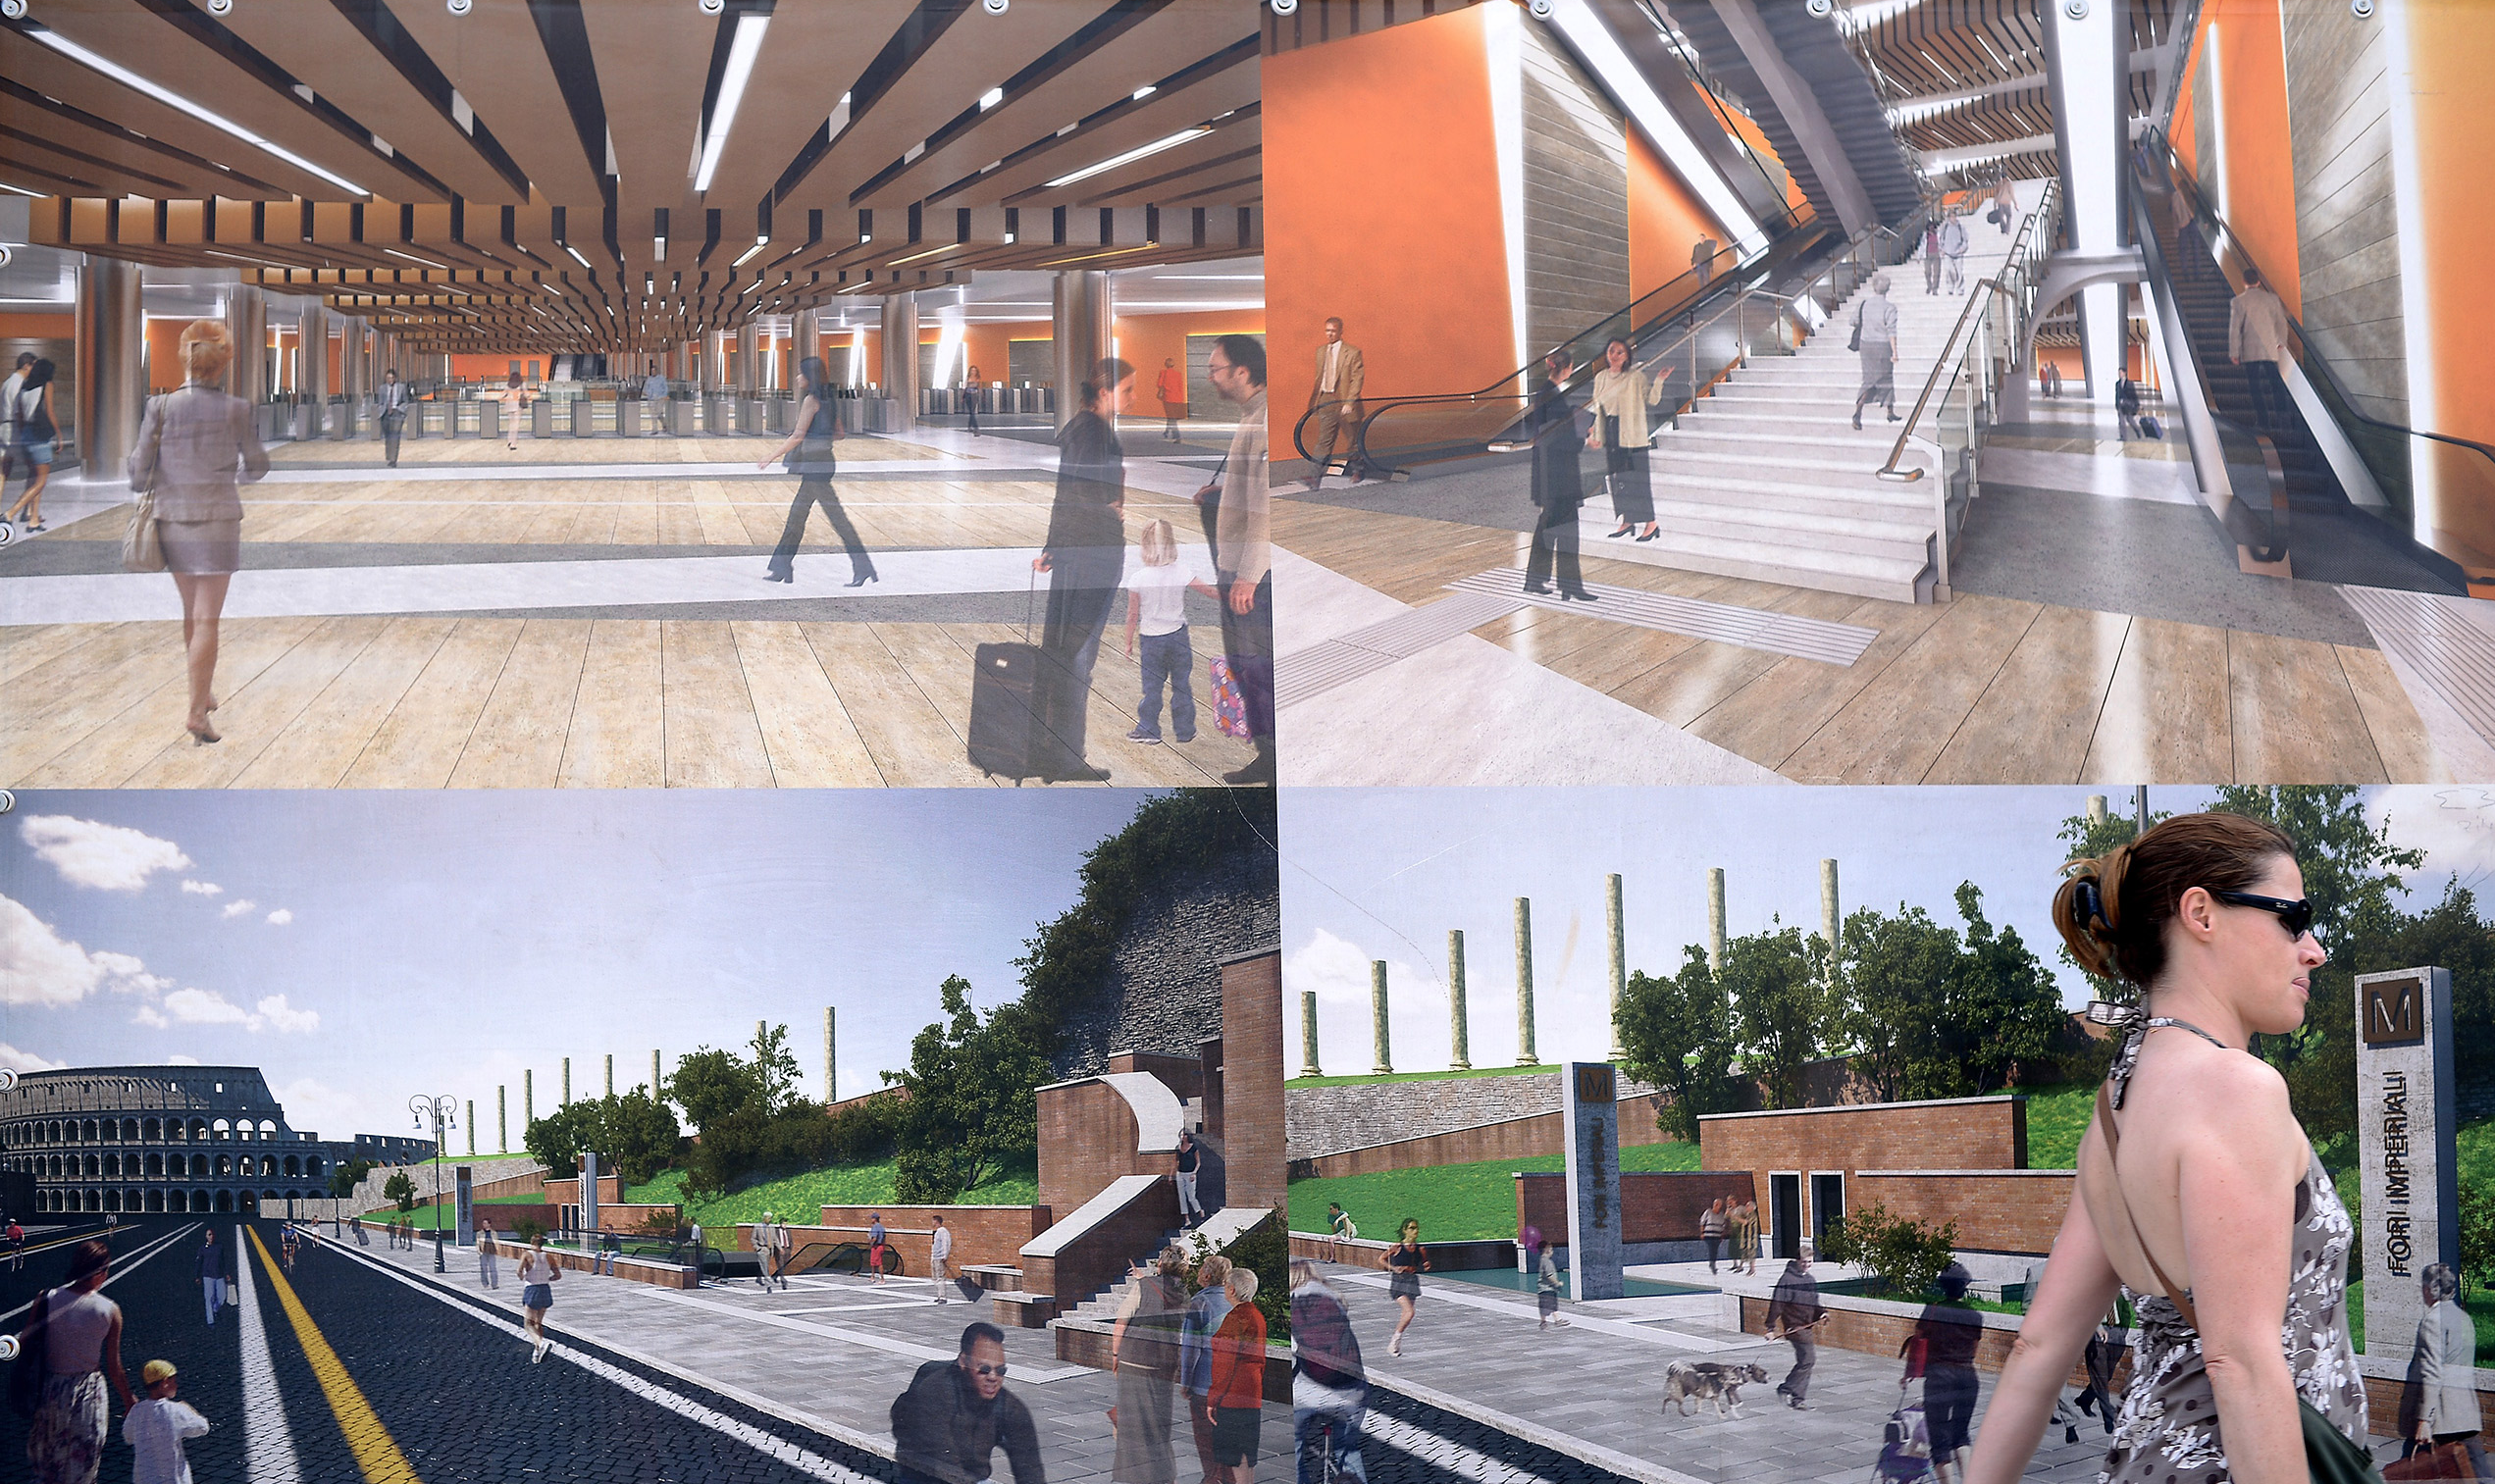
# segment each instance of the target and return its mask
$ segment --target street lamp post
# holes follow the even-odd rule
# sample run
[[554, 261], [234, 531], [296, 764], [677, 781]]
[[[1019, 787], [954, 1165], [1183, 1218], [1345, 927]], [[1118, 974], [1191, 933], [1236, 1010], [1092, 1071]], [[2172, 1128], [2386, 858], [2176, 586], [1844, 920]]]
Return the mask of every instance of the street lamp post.
[[432, 1120], [436, 1152], [434, 1156], [435, 1172], [434, 1213], [435, 1217], [435, 1272], [446, 1272], [442, 1243], [440, 1167], [445, 1128], [456, 1128], [456, 1100], [449, 1094], [431, 1098], [419, 1094], [410, 1100], [409, 1105], [415, 1119], [415, 1127], [421, 1131], [427, 1118]]

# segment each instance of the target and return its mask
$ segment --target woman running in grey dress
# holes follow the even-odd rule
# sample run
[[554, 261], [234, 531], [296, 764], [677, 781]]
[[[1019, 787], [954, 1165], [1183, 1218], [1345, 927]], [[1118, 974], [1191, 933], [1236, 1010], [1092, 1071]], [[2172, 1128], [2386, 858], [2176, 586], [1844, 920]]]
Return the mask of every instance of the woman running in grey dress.
[[1966, 1484], [2013, 1484], [2024, 1471], [2074, 1363], [2117, 1289], [2129, 1295], [2141, 1321], [2135, 1365], [2101, 1484], [2300, 1484], [2309, 1477], [2299, 1399], [2359, 1445], [2366, 1438], [2366, 1408], [2343, 1305], [2352, 1222], [2293, 1114], [2280, 1074], [2246, 1050], [2251, 1035], [2292, 1033], [2304, 1020], [2313, 970], [2323, 963], [2291, 839], [2265, 822], [2214, 813], [2175, 817], [2102, 858], [2070, 862], [2053, 905], [2056, 925], [2081, 966], [2125, 985], [2139, 1002], [2091, 1008], [2122, 1027], [2122, 1042], [2079, 1152], [2077, 1190], [1976, 1442]]

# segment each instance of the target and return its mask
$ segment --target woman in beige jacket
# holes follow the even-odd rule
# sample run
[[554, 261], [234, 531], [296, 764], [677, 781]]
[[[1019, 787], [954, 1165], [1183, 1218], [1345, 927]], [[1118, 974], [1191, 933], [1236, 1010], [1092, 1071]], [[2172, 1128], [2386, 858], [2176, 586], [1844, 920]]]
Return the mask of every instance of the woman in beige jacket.
[[1645, 530], [1635, 538], [1641, 543], [1660, 536], [1652, 501], [1649, 463], [1651, 434], [1645, 408], [1659, 403], [1664, 387], [1643, 369], [1633, 365], [1629, 340], [1616, 335], [1605, 344], [1604, 366], [1595, 373], [1588, 409], [1597, 419], [1586, 445], [1605, 449], [1610, 494], [1619, 525], [1608, 537], [1625, 537], [1641, 522]]
[[188, 378], [182, 389], [151, 400], [126, 469], [134, 489], [153, 489], [159, 532], [169, 571], [181, 594], [189, 683], [189, 712], [184, 727], [200, 745], [221, 741], [208, 719], [219, 703], [211, 689], [218, 653], [220, 619], [231, 577], [239, 565], [239, 525], [243, 512], [236, 483], [261, 480], [270, 466], [247, 402], [221, 389], [234, 350], [224, 322], [200, 319], [186, 328], [180, 338], [180, 357]]

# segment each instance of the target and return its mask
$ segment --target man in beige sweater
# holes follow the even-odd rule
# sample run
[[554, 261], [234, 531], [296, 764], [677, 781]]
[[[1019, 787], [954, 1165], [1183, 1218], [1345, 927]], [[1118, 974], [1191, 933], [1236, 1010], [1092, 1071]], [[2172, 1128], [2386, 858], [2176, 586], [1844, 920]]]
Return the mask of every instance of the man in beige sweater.
[[1246, 766], [1223, 775], [1229, 784], [1273, 784], [1275, 779], [1273, 609], [1267, 420], [1267, 367], [1264, 345], [1256, 335], [1223, 334], [1209, 356], [1209, 378], [1224, 399], [1240, 405], [1239, 422], [1226, 458], [1216, 519], [1215, 561], [1222, 595], [1224, 655], [1239, 690], [1256, 755]]
[[2246, 268], [2244, 285], [2230, 305], [2229, 343], [2230, 359], [2245, 370], [2257, 424], [2265, 431], [2275, 428], [2286, 410], [2287, 396], [2277, 364], [2287, 356], [2288, 318], [2281, 299], [2263, 281], [2257, 270]]

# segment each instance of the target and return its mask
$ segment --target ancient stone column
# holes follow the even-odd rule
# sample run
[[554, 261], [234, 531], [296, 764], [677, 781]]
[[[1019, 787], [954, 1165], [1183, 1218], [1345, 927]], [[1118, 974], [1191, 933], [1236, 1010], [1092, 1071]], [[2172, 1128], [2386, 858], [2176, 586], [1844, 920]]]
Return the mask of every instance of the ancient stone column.
[[1323, 1076], [1320, 1064], [1317, 1017], [1317, 997], [1315, 991], [1303, 991], [1302, 996], [1302, 1034], [1303, 1065], [1299, 1075], [1308, 1078]]
[[836, 1044], [835, 1007], [826, 1006], [824, 1012], [824, 1043], [825, 1101], [827, 1105], [837, 1101]]
[[2106, 795], [2090, 795], [2086, 802], [2086, 816], [2091, 826], [2103, 827], [2108, 816]]
[[1467, 1004], [1463, 932], [1451, 929], [1448, 936], [1448, 962], [1450, 993], [1451, 1068], [1458, 1070], [1470, 1069], [1469, 1050], [1469, 1028]]
[[1723, 868], [1710, 868], [1707, 881], [1708, 938], [1708, 954], [1710, 973], [1722, 975], [1726, 945], [1725, 874]]
[[603, 1069], [604, 1075], [604, 1097], [611, 1099], [614, 1095], [614, 1058], [612, 1053], [605, 1053]]
[[465, 1104], [467, 1116], [468, 1153], [472, 1157], [477, 1153], [476, 1141], [476, 1119], [473, 1100], [468, 1100]]
[[496, 1104], [497, 1108], [497, 1152], [508, 1152], [507, 1127], [507, 1085], [497, 1085]]
[[533, 1076], [533, 1069], [524, 1069], [523, 1100], [523, 1116], [524, 1138], [528, 1125], [534, 1122]]
[[1535, 1049], [1533, 997], [1532, 936], [1529, 898], [1521, 896], [1514, 901], [1514, 925], [1517, 972], [1519, 1051], [1516, 1063], [1522, 1067], [1539, 1064]]
[[561, 1059], [560, 1102], [557, 1106], [568, 1108], [571, 1089], [570, 1068], [570, 1058], [566, 1056]]
[[1387, 966], [1384, 960], [1375, 960], [1372, 966], [1373, 1040], [1375, 1061], [1372, 1072], [1378, 1075], [1391, 1073]]
[[1842, 919], [1840, 908], [1838, 861], [1833, 858], [1823, 858], [1821, 862], [1821, 881], [1823, 936], [1828, 946], [1826, 980], [1831, 986], [1836, 983], [1842, 956], [1841, 947]]
[[1610, 1044], [1608, 1054], [1615, 1062], [1625, 1057], [1620, 1035], [1620, 1006], [1626, 984], [1625, 942], [1621, 875], [1614, 873], [1606, 876], [1606, 908], [1609, 956], [1609, 1008]]
[[653, 1100], [663, 1100], [663, 1082], [661, 1070], [661, 1052], [653, 1048], [651, 1065], [650, 1094]]

